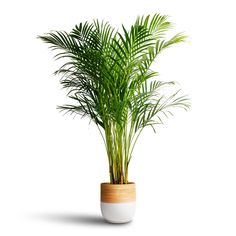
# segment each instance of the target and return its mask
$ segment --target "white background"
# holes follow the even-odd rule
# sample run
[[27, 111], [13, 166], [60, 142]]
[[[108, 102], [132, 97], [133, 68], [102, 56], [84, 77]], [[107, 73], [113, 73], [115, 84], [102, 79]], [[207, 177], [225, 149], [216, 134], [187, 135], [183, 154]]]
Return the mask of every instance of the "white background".
[[[236, 119], [235, 104], [236, 100], [235, 73], [236, 38], [235, 27], [236, 19], [234, 1], [181, 0], [177, 1], [166, 0], [102, 1], [81, 0], [53, 1], [8, 0], [0, 2], [0, 69], [0, 107], [1, 111], [0, 122], [0, 235], [7, 236], [19, 235], [30, 236], [54, 235], [59, 236], [88, 235], [129, 235], [138, 234], [169, 236], [202, 236], [219, 235], [236, 236], [236, 153], [235, 149]], [[151, 130], [146, 130], [138, 142], [130, 168], [130, 180], [137, 183], [137, 209], [134, 222], [124, 225], [106, 225], [100, 218], [99, 197], [100, 183], [108, 180], [108, 170], [107, 159], [102, 140], [93, 124], [88, 125], [88, 120], [61, 114], [56, 109], [56, 105], [61, 105], [66, 101], [64, 91], [60, 89], [58, 79], [52, 75], [59, 64], [53, 61], [53, 54], [36, 36], [54, 30], [65, 30], [70, 31], [75, 24], [96, 18], [107, 20], [117, 28], [122, 22], [127, 26], [133, 23], [137, 15], [152, 13], [168, 14], [177, 27], [175, 32], [184, 31], [190, 36], [188, 42], [166, 50], [157, 61], [156, 68], [160, 73], [160, 80], [178, 80], [184, 92], [191, 96], [192, 107], [189, 112], [179, 111], [162, 126], [158, 127], [158, 133], [154, 134]]]

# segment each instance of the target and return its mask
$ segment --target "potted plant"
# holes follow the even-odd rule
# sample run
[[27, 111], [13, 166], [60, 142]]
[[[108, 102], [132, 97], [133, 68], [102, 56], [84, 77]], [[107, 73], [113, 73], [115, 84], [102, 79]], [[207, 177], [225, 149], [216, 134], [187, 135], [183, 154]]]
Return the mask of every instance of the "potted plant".
[[176, 85], [174, 81], [166, 82], [155, 79], [159, 74], [152, 70], [151, 66], [159, 54], [165, 49], [175, 44], [185, 41], [186, 37], [181, 32], [166, 40], [166, 33], [172, 26], [167, 17], [159, 14], [138, 17], [133, 25], [128, 30], [123, 24], [120, 32], [111, 27], [107, 22], [95, 20], [91, 23], [87, 22], [76, 25], [69, 33], [62, 31], [53, 31], [38, 38], [49, 44], [51, 49], [56, 51], [56, 59], [63, 59], [63, 65], [54, 73], [61, 76], [60, 83], [67, 91], [67, 95], [73, 100], [72, 104], [57, 107], [69, 113], [75, 113], [90, 119], [96, 124], [105, 144], [109, 166], [110, 183], [101, 183], [101, 209], [103, 217], [109, 222], [122, 223], [132, 220], [135, 209], [135, 183], [129, 182], [128, 175], [129, 166], [135, 145], [143, 129], [149, 126], [155, 131], [155, 126], [162, 123], [162, 116], [167, 117], [172, 115], [172, 108], [178, 107], [187, 110], [190, 106], [188, 98], [180, 94], [180, 89], [167, 95], [162, 88]]

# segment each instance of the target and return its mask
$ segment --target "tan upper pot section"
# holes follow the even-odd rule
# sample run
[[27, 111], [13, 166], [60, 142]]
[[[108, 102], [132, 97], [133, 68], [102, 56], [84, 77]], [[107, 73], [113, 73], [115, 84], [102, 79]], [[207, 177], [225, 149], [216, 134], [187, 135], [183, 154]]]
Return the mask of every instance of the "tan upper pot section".
[[118, 184], [102, 183], [101, 186], [101, 202], [110, 203], [115, 203], [134, 202], [136, 199], [136, 188], [135, 183], [122, 184]]

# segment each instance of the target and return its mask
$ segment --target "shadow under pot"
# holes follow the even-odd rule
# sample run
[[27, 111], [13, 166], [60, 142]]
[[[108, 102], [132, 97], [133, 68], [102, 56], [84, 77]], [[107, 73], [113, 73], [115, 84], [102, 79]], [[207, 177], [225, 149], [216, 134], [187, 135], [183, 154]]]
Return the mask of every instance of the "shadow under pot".
[[102, 183], [101, 186], [101, 210], [103, 218], [107, 221], [111, 223], [125, 223], [130, 222], [133, 218], [135, 213], [136, 203], [136, 188], [135, 183], [122, 184], [118, 184]]

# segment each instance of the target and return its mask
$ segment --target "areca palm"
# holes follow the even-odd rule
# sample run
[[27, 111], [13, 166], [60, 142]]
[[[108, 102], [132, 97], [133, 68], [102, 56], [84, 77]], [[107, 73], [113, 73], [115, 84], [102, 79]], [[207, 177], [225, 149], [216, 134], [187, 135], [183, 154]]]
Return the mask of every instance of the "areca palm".
[[179, 90], [166, 97], [161, 88], [175, 85], [175, 82], [165, 82], [157, 80], [158, 73], [152, 70], [151, 66], [159, 54], [165, 49], [173, 45], [184, 41], [187, 37], [181, 33], [174, 35], [171, 39], [166, 39], [165, 32], [169, 30], [172, 26], [167, 17], [157, 14], [138, 17], [133, 25], [128, 29], [122, 24], [121, 32], [117, 31], [106, 22], [100, 22], [96, 19], [91, 23], [87, 22], [76, 25], [70, 33], [59, 31], [54, 31], [38, 37], [49, 44], [51, 49], [56, 51], [56, 59], [63, 59], [63, 65], [54, 73], [61, 76], [60, 82], [64, 88], [68, 91], [67, 95], [75, 102], [71, 104], [58, 107], [67, 112], [79, 114], [90, 118], [97, 126], [104, 141], [107, 153], [109, 164], [110, 182], [117, 184], [128, 184], [128, 169], [134, 148], [140, 134], [145, 127], [150, 126], [155, 130], [155, 126], [162, 123], [162, 116], [167, 117], [172, 114], [172, 108], [178, 107], [187, 110], [190, 105], [187, 97], [181, 95]]

